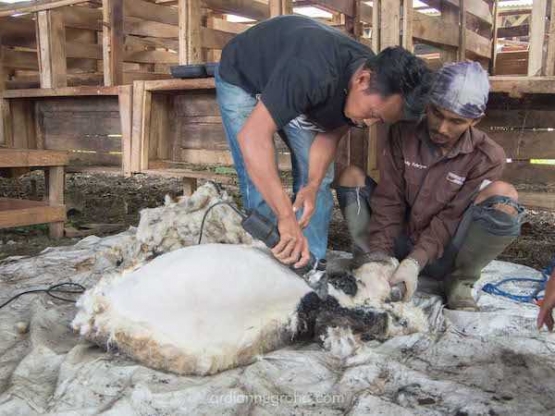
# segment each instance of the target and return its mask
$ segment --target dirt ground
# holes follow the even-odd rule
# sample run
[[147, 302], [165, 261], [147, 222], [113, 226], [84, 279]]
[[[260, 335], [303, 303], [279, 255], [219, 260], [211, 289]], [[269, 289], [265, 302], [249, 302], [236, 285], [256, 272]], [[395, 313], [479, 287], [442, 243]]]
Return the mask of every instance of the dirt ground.
[[[165, 195], [176, 196], [182, 194], [182, 184], [180, 179], [138, 175], [128, 178], [116, 173], [67, 173], [66, 178], [65, 195], [68, 214], [67, 226], [78, 229], [89, 224], [112, 224], [116, 225], [107, 233], [94, 233], [99, 236], [119, 232], [138, 223], [141, 208], [154, 207], [163, 204]], [[544, 268], [555, 254], [555, 212], [529, 210], [522, 231], [522, 235], [501, 255], [501, 259], [530, 266], [539, 269]], [[81, 238], [65, 238], [55, 241], [48, 238], [46, 225], [0, 230], [0, 260], [9, 256], [20, 256], [35, 255], [48, 246], [73, 244]], [[0, 197], [40, 199], [44, 196], [44, 181], [42, 172], [36, 171], [17, 178], [0, 178]], [[334, 210], [330, 231], [329, 247], [336, 250], [349, 250], [350, 238], [337, 206]], [[237, 186], [227, 184], [226, 188], [238, 201], [239, 197]], [[218, 174], [233, 175], [232, 170], [228, 168], [214, 168]], [[290, 185], [291, 179], [289, 175], [283, 175], [284, 182]]]

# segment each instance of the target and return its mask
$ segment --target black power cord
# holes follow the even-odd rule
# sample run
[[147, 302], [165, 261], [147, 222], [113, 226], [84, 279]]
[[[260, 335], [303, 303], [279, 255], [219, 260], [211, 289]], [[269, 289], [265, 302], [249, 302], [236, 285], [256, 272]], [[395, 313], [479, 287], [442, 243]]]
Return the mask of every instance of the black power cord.
[[[7, 301], [0, 305], [0, 309], [2, 309], [13, 301], [22, 296], [27, 294], [38, 293], [45, 293], [50, 296], [54, 298], [63, 301], [70, 302], [74, 302], [77, 300], [70, 298], [64, 297], [56, 295], [55, 293], [60, 293], [71, 294], [75, 295], [85, 293], [86, 288], [78, 283], [66, 282], [64, 283], [56, 284], [44, 289], [36, 289], [22, 292], [14, 296]], [[66, 286], [70, 287], [74, 287], [76, 289], [61, 289]]]
[[203, 217], [200, 228], [199, 238], [197, 244], [201, 244], [201, 242], [203, 234], [205, 221], [209, 212], [214, 208], [217, 206], [222, 205], [226, 205], [228, 206], [234, 211], [243, 219], [247, 216], [235, 206], [233, 204], [226, 201], [219, 201], [208, 208], [204, 214]]

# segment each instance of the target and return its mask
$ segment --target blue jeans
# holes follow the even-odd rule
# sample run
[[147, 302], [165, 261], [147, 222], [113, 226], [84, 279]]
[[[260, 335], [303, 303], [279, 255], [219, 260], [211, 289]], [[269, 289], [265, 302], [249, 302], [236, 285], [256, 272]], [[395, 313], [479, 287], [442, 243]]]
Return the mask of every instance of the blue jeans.
[[[248, 175], [237, 139], [238, 134], [258, 102], [256, 98], [242, 89], [221, 79], [216, 68], [215, 75], [217, 98], [228, 143], [231, 151], [238, 177], [243, 203], [246, 209], [256, 209], [259, 213], [272, 220], [276, 223], [276, 218], [270, 207], [266, 203]], [[330, 186], [333, 180], [334, 170], [332, 164], [328, 169], [316, 197], [315, 206], [315, 211], [308, 226], [304, 230], [304, 234], [307, 239], [311, 253], [318, 259], [324, 259], [326, 255], [328, 232], [333, 206], [333, 198]], [[316, 135], [316, 131], [301, 128], [294, 120], [288, 124], [278, 133], [289, 149], [291, 154], [294, 196], [308, 181], [310, 147]], [[303, 212], [297, 212], [299, 218]]]

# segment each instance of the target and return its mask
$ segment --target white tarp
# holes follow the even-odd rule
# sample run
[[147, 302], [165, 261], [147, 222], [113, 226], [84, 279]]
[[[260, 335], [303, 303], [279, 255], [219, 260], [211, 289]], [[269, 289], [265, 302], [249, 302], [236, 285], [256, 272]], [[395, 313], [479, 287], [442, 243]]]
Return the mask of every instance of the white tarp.
[[[396, 337], [384, 343], [370, 342], [352, 357], [341, 359], [313, 344], [288, 347], [263, 356], [254, 364], [208, 377], [183, 377], [146, 368], [121, 355], [105, 352], [96, 346], [80, 340], [69, 328], [76, 307], [41, 295], [30, 295], [21, 298], [0, 311], [0, 415], [111, 415], [268, 414], [348, 414], [357, 415], [452, 414], [485, 415], [498, 414], [543, 415], [555, 412], [555, 339], [553, 335], [539, 332], [533, 327], [537, 309], [534, 305], [523, 305], [481, 293], [479, 303], [484, 309], [479, 313], [444, 311], [445, 329], [433, 333]], [[48, 249], [37, 257], [8, 260], [0, 264], [0, 288], [2, 301], [21, 291], [69, 280], [91, 287], [101, 276], [123, 267], [122, 261], [134, 244], [134, 229], [118, 235], [101, 239], [90, 236], [74, 246]], [[537, 276], [537, 272], [525, 267], [495, 261], [484, 273], [481, 284], [508, 276]], [[443, 327], [438, 297], [422, 295], [418, 300], [430, 314], [431, 323]], [[16, 331], [16, 322], [30, 322], [30, 333], [22, 335]]]

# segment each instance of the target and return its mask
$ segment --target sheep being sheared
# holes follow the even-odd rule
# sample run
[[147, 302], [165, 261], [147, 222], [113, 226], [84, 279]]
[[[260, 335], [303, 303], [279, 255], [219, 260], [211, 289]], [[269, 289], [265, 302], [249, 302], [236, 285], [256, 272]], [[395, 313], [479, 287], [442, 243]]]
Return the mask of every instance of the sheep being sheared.
[[[420, 310], [414, 307], [402, 317], [394, 307], [383, 305], [386, 310], [356, 306], [351, 297], [333, 287], [329, 287], [330, 296], [322, 299], [300, 278], [291, 270], [277, 262], [267, 251], [243, 245], [219, 244], [205, 244], [184, 248], [161, 255], [142, 267], [128, 273], [105, 278], [80, 298], [77, 304], [78, 311], [72, 326], [85, 337], [102, 345], [114, 346], [145, 365], [182, 374], [210, 374], [250, 363], [263, 353], [277, 349], [298, 339], [315, 338], [332, 349], [346, 341], [354, 350], [353, 343], [371, 339], [384, 339], [394, 334], [426, 330], [426, 322]], [[348, 339], [343, 339], [341, 333], [348, 334]]]

